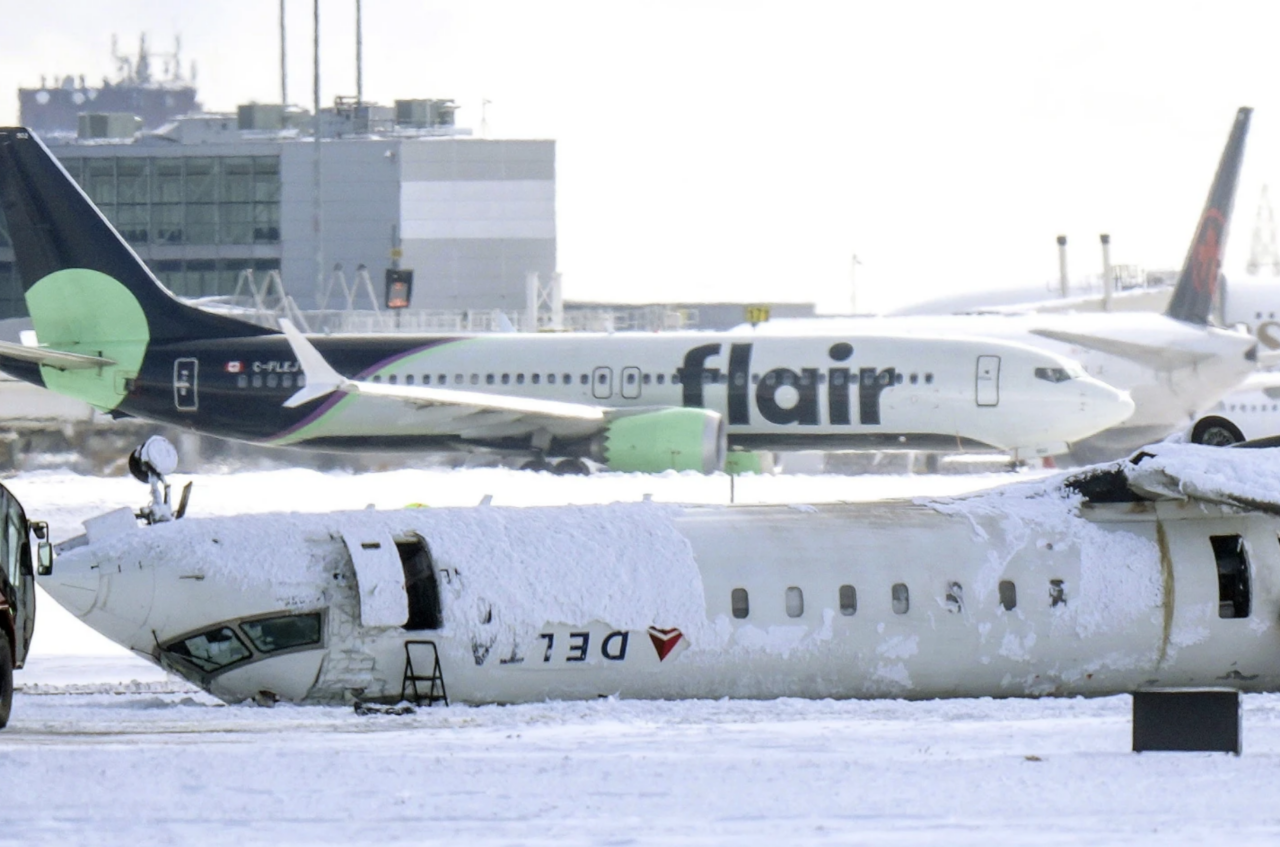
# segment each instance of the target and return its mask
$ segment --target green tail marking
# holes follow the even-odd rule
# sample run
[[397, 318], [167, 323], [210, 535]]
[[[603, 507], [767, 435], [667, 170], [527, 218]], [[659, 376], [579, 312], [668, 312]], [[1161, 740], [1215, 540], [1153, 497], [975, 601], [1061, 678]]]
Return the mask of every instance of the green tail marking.
[[144, 311], [135, 296], [121, 283], [107, 275], [93, 270], [74, 268], [54, 272], [36, 282], [24, 295], [40, 345], [59, 350], [113, 359], [116, 365], [93, 370], [62, 370], [42, 365], [41, 374], [46, 386], [56, 392], [82, 400], [103, 411], [115, 409], [127, 394], [126, 381], [137, 377], [150, 340], [149, 327]]

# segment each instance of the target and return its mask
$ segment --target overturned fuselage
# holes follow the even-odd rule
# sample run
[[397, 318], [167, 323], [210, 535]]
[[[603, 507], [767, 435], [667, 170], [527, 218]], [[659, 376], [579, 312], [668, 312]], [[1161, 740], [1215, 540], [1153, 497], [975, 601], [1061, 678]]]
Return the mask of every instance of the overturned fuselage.
[[258, 698], [313, 702], [428, 700], [485, 703], [617, 695], [630, 698], [1039, 696], [1200, 687], [1256, 691], [1280, 689], [1280, 525], [1265, 489], [1280, 461], [1269, 452], [1167, 446], [1135, 460], [1066, 478], [1018, 484], [957, 500], [816, 506], [681, 507], [648, 503], [572, 507], [423, 509], [191, 519], [143, 527], [124, 510], [88, 522], [86, 535], [65, 544], [43, 588], [91, 627], [229, 701]]

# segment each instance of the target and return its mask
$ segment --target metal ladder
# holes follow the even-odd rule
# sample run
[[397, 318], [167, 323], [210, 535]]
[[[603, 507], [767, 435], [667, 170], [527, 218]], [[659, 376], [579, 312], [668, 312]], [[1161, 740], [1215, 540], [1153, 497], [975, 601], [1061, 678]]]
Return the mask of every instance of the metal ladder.
[[[419, 706], [425, 702], [428, 707], [442, 701], [445, 706], [449, 705], [436, 645], [431, 640], [411, 640], [404, 643], [406, 659], [402, 687], [401, 700], [409, 700]], [[429, 647], [431, 654], [431, 675], [420, 675], [415, 671], [411, 650], [413, 646]], [[419, 683], [429, 683], [424, 692], [419, 687]], [[411, 689], [412, 697], [408, 696]]]

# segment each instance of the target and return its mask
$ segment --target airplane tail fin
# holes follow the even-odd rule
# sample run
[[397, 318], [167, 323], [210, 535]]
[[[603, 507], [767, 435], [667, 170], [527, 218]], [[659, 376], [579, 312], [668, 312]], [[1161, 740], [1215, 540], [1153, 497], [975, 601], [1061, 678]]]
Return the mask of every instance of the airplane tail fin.
[[60, 349], [101, 348], [113, 342], [141, 343], [203, 338], [256, 336], [272, 332], [255, 325], [196, 309], [177, 300], [156, 278], [33, 132], [24, 128], [0, 128], [0, 219], [6, 224], [26, 302], [41, 345]]
[[1236, 187], [1252, 112], [1250, 107], [1241, 107], [1238, 111], [1200, 219], [1183, 266], [1171, 301], [1165, 313], [1167, 317], [1193, 324], [1208, 325], [1225, 249]]

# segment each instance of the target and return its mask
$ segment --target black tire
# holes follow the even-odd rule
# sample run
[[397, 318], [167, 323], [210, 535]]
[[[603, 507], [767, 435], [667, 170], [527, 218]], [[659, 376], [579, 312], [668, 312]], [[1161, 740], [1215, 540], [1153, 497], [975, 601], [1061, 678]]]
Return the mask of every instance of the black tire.
[[11, 712], [13, 693], [13, 662], [11, 646], [6, 633], [0, 631], [0, 730], [6, 726]]
[[1217, 416], [1205, 417], [1197, 422], [1192, 432], [1191, 439], [1193, 443], [1209, 446], [1228, 446], [1245, 440], [1242, 431], [1227, 419]]
[[582, 459], [576, 458], [566, 458], [558, 461], [553, 468], [553, 473], [557, 475], [590, 475], [590, 469]]

